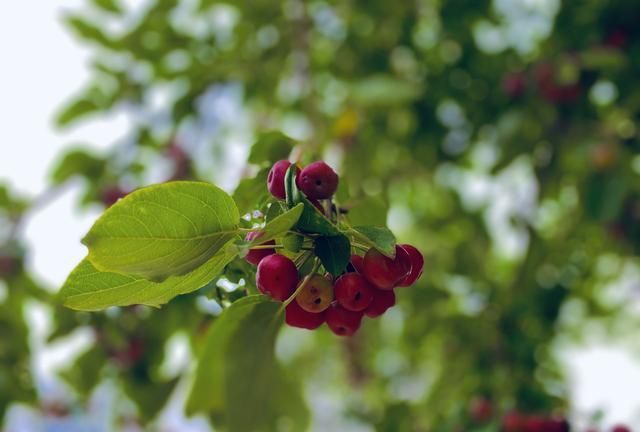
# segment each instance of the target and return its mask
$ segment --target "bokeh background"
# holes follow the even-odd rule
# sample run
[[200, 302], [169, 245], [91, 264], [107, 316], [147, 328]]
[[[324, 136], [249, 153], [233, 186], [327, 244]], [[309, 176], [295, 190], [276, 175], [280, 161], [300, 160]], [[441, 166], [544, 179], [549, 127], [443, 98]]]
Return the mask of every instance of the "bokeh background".
[[[399, 305], [379, 321], [366, 323], [358, 337], [344, 342], [328, 333], [285, 329], [279, 337], [278, 357], [303, 386], [312, 431], [417, 431], [496, 430], [506, 412], [567, 416], [576, 430], [624, 423], [640, 431], [640, 354], [638, 345], [640, 277], [637, 254], [640, 249], [640, 86], [640, 3], [632, 0], [567, 2], [557, 0], [431, 1], [349, 1], [75, 0], [62, 3], [28, 0], [4, 5], [0, 14], [2, 154], [0, 164], [0, 408], [5, 431], [211, 430], [206, 417], [186, 419], [181, 411], [201, 331], [221, 310], [202, 292], [177, 298], [162, 309], [130, 308], [91, 314], [75, 313], [58, 306], [54, 294], [85, 251], [78, 241], [105, 207], [136, 187], [174, 179], [198, 179], [215, 183], [233, 194], [243, 210], [264, 199], [265, 168], [284, 153], [307, 162], [322, 157], [341, 173], [340, 200], [360, 223], [388, 224], [400, 240], [414, 242], [426, 255], [426, 272], [418, 285], [399, 296]], [[472, 411], [478, 400], [489, 401], [494, 414], [480, 423]]]

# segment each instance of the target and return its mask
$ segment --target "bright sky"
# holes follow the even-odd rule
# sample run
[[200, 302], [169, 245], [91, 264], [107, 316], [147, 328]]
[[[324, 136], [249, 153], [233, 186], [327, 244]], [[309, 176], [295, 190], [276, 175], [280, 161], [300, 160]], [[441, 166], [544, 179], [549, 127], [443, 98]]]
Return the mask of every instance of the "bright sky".
[[[80, 8], [83, 0], [67, 0], [60, 2], [33, 0], [22, 0], [6, 3], [0, 16], [0, 54], [2, 58], [0, 73], [0, 123], [3, 135], [1, 140], [3, 152], [0, 158], [0, 182], [8, 181], [20, 191], [32, 195], [40, 193], [46, 188], [48, 171], [54, 159], [66, 145], [80, 142], [90, 144], [96, 148], [105, 148], [128, 127], [124, 116], [98, 121], [63, 134], [52, 127], [53, 113], [70, 95], [84, 84], [88, 76], [87, 65], [89, 50], [78, 45], [62, 27], [59, 15], [64, 8]], [[640, 363], [620, 347], [594, 345], [584, 348], [567, 350], [562, 356], [567, 360], [575, 411], [583, 414], [599, 407], [606, 409], [607, 423], [622, 421], [640, 428]], [[71, 187], [58, 199], [35, 215], [27, 224], [26, 234], [31, 250], [30, 265], [43, 282], [55, 290], [86, 252], [79, 241], [97, 215], [97, 211], [79, 213], [74, 207], [78, 187]], [[64, 360], [64, 348], [50, 354], [59, 362]]]

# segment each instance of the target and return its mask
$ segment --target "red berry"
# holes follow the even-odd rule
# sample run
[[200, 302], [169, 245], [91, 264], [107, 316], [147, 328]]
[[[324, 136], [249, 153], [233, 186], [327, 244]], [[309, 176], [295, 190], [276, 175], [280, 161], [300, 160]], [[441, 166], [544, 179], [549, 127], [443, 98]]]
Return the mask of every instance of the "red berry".
[[338, 176], [332, 168], [322, 161], [318, 161], [310, 164], [301, 171], [298, 181], [298, 185], [301, 191], [310, 199], [325, 199], [329, 198], [336, 192], [338, 185]]
[[612, 428], [612, 432], [631, 432], [631, 429], [624, 425], [617, 425]]
[[337, 279], [334, 289], [337, 302], [343, 307], [351, 311], [363, 311], [372, 303], [374, 289], [364, 277], [357, 273], [345, 273]]
[[373, 298], [369, 306], [364, 310], [364, 314], [371, 318], [375, 318], [384, 314], [387, 310], [395, 305], [396, 299], [395, 294], [393, 290], [380, 290], [374, 288], [373, 293]]
[[411, 259], [406, 250], [399, 246], [396, 246], [396, 255], [394, 259], [389, 258], [385, 256], [377, 250], [373, 248], [366, 253], [364, 259], [364, 275], [372, 284], [381, 289], [392, 289], [411, 272]]
[[289, 326], [312, 330], [321, 326], [325, 321], [325, 312], [317, 313], [313, 313], [303, 310], [296, 301], [292, 301], [285, 309], [285, 321]]
[[118, 186], [109, 186], [102, 190], [100, 199], [105, 206], [109, 207], [116, 203], [120, 199], [125, 197], [129, 193], [124, 190]]
[[[246, 256], [245, 255], [245, 260], [251, 264], [258, 265], [261, 260], [265, 257], [274, 254], [276, 251], [272, 248], [267, 249], [250, 249]], [[263, 235], [263, 232], [257, 231], [252, 231], [247, 234], [245, 238], [247, 242], [253, 241]], [[275, 241], [273, 240], [260, 244], [262, 245], [275, 245]]]
[[550, 432], [547, 428], [547, 421], [544, 417], [535, 415], [529, 417], [525, 419], [524, 426], [524, 432]]
[[336, 335], [343, 336], [351, 336], [359, 329], [363, 314], [360, 312], [349, 311], [338, 304], [334, 303], [326, 310], [326, 322], [329, 327]]
[[317, 274], [311, 276], [307, 283], [297, 295], [295, 300], [301, 308], [310, 313], [318, 313], [327, 309], [333, 300], [333, 287], [331, 281], [324, 276]]
[[283, 301], [292, 295], [298, 283], [298, 276], [295, 264], [288, 258], [282, 255], [276, 254], [272, 254], [262, 259], [258, 265], [256, 276], [256, 283], [258, 288], [262, 293], [267, 294], [279, 301]]
[[479, 423], [485, 423], [492, 419], [493, 413], [493, 406], [490, 400], [484, 397], [475, 397], [471, 402], [469, 409], [470, 415], [474, 422]]
[[422, 274], [424, 265], [424, 259], [422, 255], [416, 248], [408, 244], [404, 244], [399, 246], [406, 251], [409, 256], [411, 264], [411, 270], [409, 274], [398, 283], [398, 286], [407, 287], [412, 285], [419, 279]]
[[544, 430], [547, 432], [570, 432], [570, 426], [568, 422], [565, 418], [547, 418], [547, 429]]
[[511, 98], [516, 98], [524, 94], [527, 85], [526, 78], [524, 74], [520, 72], [510, 72], [503, 77], [502, 82], [502, 87], [504, 92]]
[[285, 185], [285, 176], [287, 171], [291, 164], [288, 160], [280, 160], [275, 163], [272, 167], [268, 175], [267, 182], [268, 189], [271, 194], [275, 197], [283, 200], [286, 198]]
[[503, 418], [502, 423], [502, 432], [525, 432], [524, 426], [525, 427], [526, 418], [518, 412], [511, 412], [506, 414]]
[[354, 253], [351, 257], [350, 262], [353, 267], [354, 267], [355, 271], [363, 275], [364, 261], [363, 257], [355, 254]]

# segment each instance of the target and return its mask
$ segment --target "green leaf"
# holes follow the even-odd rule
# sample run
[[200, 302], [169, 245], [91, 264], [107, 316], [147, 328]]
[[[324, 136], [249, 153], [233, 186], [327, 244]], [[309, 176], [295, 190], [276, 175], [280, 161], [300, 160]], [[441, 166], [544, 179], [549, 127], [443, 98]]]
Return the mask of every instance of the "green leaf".
[[325, 269], [334, 276], [338, 276], [344, 272], [349, 262], [351, 254], [351, 245], [349, 239], [343, 235], [337, 235], [339, 236], [320, 237], [315, 240], [315, 244], [314, 251], [322, 263]]
[[88, 259], [98, 270], [125, 273], [155, 280], [161, 280], [171, 275], [185, 274], [209, 260], [232, 238], [238, 234], [239, 214], [234, 202], [225, 192], [215, 186], [205, 183], [180, 181], [151, 186], [135, 191], [117, 202], [100, 217], [82, 241], [89, 249]]
[[418, 85], [411, 83], [406, 80], [402, 80], [389, 75], [375, 75], [360, 80], [351, 86], [351, 98], [357, 103], [366, 106], [389, 106], [398, 105], [410, 102], [421, 96], [422, 88]]
[[170, 277], [158, 283], [134, 276], [107, 272], [100, 272], [85, 258], [71, 273], [59, 293], [59, 297], [65, 306], [73, 309], [88, 311], [104, 309], [113, 306], [125, 306], [135, 304], [143, 304], [157, 307], [167, 302], [176, 296], [194, 291], [202, 287], [221, 273], [227, 264], [231, 262], [237, 255], [237, 248], [230, 242], [217, 254], [197, 269], [185, 275]]
[[258, 238], [248, 244], [249, 247], [255, 246], [266, 242], [272, 240], [285, 234], [295, 226], [303, 212], [305, 206], [301, 203], [291, 209], [275, 218], [270, 222], [266, 224], [264, 228], [260, 229], [263, 234]]
[[113, 47], [113, 41], [104, 33], [100, 27], [79, 16], [67, 16], [65, 19], [66, 24], [79, 36], [91, 42], [93, 42], [106, 47]]
[[355, 226], [349, 232], [349, 234], [353, 235], [355, 239], [367, 245], [375, 248], [383, 254], [392, 258], [395, 256], [395, 252], [396, 240], [394, 234], [389, 229], [384, 227], [362, 226]]
[[104, 353], [104, 349], [98, 346], [94, 346], [79, 356], [76, 361], [67, 368], [60, 372], [61, 377], [76, 391], [83, 401], [87, 399], [93, 390], [100, 382], [102, 369], [107, 363], [107, 359]]
[[298, 169], [296, 165], [291, 165], [285, 175], [285, 181], [286, 201], [288, 206], [291, 207], [300, 203], [304, 203], [304, 210], [295, 227], [302, 231], [324, 235], [332, 236], [340, 234], [339, 229], [320, 212], [298, 189], [295, 180], [296, 174]]
[[56, 117], [56, 124], [59, 126], [67, 126], [76, 120], [86, 116], [100, 111], [100, 105], [91, 99], [83, 97], [84, 98], [77, 99], [68, 104]]
[[[292, 430], [305, 430], [308, 417], [305, 407], [301, 405], [301, 396], [286, 378], [275, 359], [274, 352], [275, 340], [284, 316], [278, 312], [282, 304], [270, 300], [264, 296], [249, 296], [235, 302], [213, 323], [206, 337], [206, 342], [200, 355], [192, 388], [185, 408], [189, 415], [199, 412], [211, 414], [215, 424], [231, 432], [262, 431], [276, 430], [276, 423], [288, 417], [293, 424]], [[290, 403], [297, 400], [297, 405]]]
[[270, 131], [260, 135], [258, 139], [253, 145], [248, 159], [250, 163], [257, 164], [267, 163], [271, 165], [279, 160], [287, 159], [293, 148], [295, 143], [291, 138], [278, 131]]
[[255, 177], [242, 179], [233, 194], [233, 198], [239, 210], [240, 214], [244, 215], [259, 208], [260, 203], [266, 200], [269, 196], [266, 186], [269, 168], [264, 168], [257, 173]]
[[64, 182], [74, 176], [79, 175], [91, 178], [96, 178], [100, 176], [104, 169], [105, 164], [104, 160], [93, 155], [83, 150], [78, 149], [69, 151], [57, 165], [53, 171], [52, 176], [52, 180], [54, 184], [59, 184]]
[[596, 173], [591, 175], [585, 183], [584, 202], [585, 213], [593, 220], [602, 221], [613, 220], [619, 213], [624, 201], [627, 190], [627, 186], [625, 178], [622, 174], [615, 172], [610, 173]]
[[118, 14], [122, 13], [122, 8], [119, 2], [115, 0], [92, 0], [93, 4], [103, 10], [107, 12], [112, 12], [110, 13]]

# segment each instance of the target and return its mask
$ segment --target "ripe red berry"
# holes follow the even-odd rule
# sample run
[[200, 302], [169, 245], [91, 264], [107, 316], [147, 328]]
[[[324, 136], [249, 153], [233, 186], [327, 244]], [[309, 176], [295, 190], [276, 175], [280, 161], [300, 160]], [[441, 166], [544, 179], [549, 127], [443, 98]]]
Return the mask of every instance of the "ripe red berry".
[[424, 265], [424, 259], [422, 255], [416, 248], [408, 244], [404, 244], [399, 246], [406, 251], [409, 256], [411, 264], [411, 270], [407, 276], [400, 281], [397, 285], [403, 287], [407, 287], [412, 285], [419, 279], [422, 274]]
[[526, 418], [524, 422], [524, 432], [549, 432], [547, 428], [547, 419], [541, 416], [535, 415]]
[[570, 425], [568, 421], [564, 418], [547, 418], [547, 427], [544, 432], [570, 432]]
[[298, 276], [295, 264], [288, 258], [282, 255], [276, 254], [272, 254], [262, 259], [258, 265], [256, 276], [256, 283], [258, 288], [262, 293], [267, 294], [279, 301], [283, 301], [292, 295], [298, 282]]
[[396, 255], [394, 259], [389, 258], [385, 256], [377, 250], [373, 248], [366, 253], [364, 259], [364, 275], [372, 284], [381, 289], [391, 289], [411, 273], [411, 259], [406, 250], [399, 246], [396, 246]]
[[[267, 249], [250, 249], [244, 259], [251, 264], [258, 265], [261, 260], [265, 257], [274, 254], [276, 251], [272, 248]], [[257, 231], [252, 231], [247, 234], [245, 238], [247, 242], [253, 241], [263, 235], [263, 232]], [[260, 244], [262, 245], [275, 245], [275, 241], [273, 240]]]
[[303, 310], [295, 300], [285, 307], [285, 321], [289, 326], [312, 330], [318, 328], [325, 322], [325, 312], [317, 313], [313, 313]]
[[0, 278], [8, 277], [14, 275], [19, 270], [20, 264], [19, 259], [13, 256], [9, 255], [0, 255]]
[[332, 168], [322, 161], [317, 161], [306, 166], [301, 172], [298, 181], [298, 186], [303, 193], [310, 199], [325, 199], [329, 198], [336, 192], [338, 185], [338, 176]]
[[351, 257], [350, 262], [357, 273], [363, 274], [364, 264], [364, 258], [361, 256], [354, 254]]
[[526, 90], [527, 82], [526, 77], [523, 73], [519, 72], [510, 72], [503, 77], [502, 82], [502, 88], [505, 93], [511, 98], [516, 98], [524, 94]]
[[128, 193], [128, 192], [116, 185], [106, 187], [106, 188], [101, 191], [100, 199], [105, 206], [109, 207], [116, 203], [120, 199], [125, 197]]
[[371, 318], [375, 318], [384, 314], [387, 310], [395, 305], [396, 299], [395, 294], [393, 290], [382, 290], [374, 288], [373, 293], [373, 298], [370, 304], [364, 311], [365, 315]]
[[474, 422], [481, 424], [487, 422], [492, 419], [493, 413], [493, 406], [490, 400], [485, 397], [474, 397], [471, 402], [469, 407], [469, 411], [470, 415]]
[[275, 197], [283, 200], [286, 198], [285, 185], [285, 175], [287, 171], [291, 164], [288, 160], [280, 160], [275, 163], [272, 167], [268, 175], [267, 182], [268, 189], [271, 194]]
[[369, 306], [373, 300], [374, 289], [366, 279], [361, 275], [357, 273], [345, 273], [337, 279], [334, 289], [337, 302], [346, 309], [357, 312], [365, 310]]
[[617, 425], [613, 427], [611, 431], [614, 432], [631, 432], [631, 429], [624, 425]]
[[514, 411], [506, 414], [503, 418], [502, 423], [502, 432], [524, 432], [526, 418], [518, 412]]
[[343, 336], [352, 336], [360, 327], [363, 314], [362, 312], [349, 311], [338, 304], [334, 302], [326, 311], [326, 322], [329, 327], [336, 335]]
[[333, 287], [331, 281], [325, 277], [317, 274], [311, 276], [307, 283], [297, 295], [295, 300], [301, 308], [310, 313], [318, 313], [327, 309], [333, 300]]

